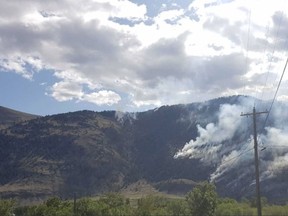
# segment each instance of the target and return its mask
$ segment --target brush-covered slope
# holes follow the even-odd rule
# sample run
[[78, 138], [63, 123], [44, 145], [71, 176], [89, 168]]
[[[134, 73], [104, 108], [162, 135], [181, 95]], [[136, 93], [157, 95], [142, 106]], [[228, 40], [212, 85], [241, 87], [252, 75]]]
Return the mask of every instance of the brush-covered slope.
[[69, 113], [44, 117], [20, 123], [13, 126], [3, 131], [0, 138], [0, 170], [1, 180], [0, 178], [2, 196], [6, 196], [37, 197], [55, 194], [55, 195], [70, 196], [75, 192], [84, 195], [99, 193], [109, 190], [114, 190], [122, 186], [124, 177], [129, 169], [129, 152], [126, 151], [130, 143], [123, 140], [123, 128], [117, 122], [93, 112], [83, 111], [81, 112]]
[[[194, 187], [196, 182], [207, 180], [214, 181], [221, 195], [237, 198], [254, 196], [255, 190], [252, 130], [252, 118], [240, 116], [241, 112], [251, 112], [254, 103], [261, 112], [269, 104], [247, 97], [235, 96], [212, 100], [204, 103], [196, 103], [185, 105], [164, 106], [157, 109], [139, 113], [100, 112], [82, 111], [42, 117], [14, 124], [0, 132], [0, 193], [2, 197], [39, 198], [54, 195], [69, 197], [76, 193], [80, 196], [93, 195], [109, 191], [117, 191], [141, 181], [146, 181], [157, 189], [168, 193], [183, 194]], [[287, 122], [288, 116], [285, 105], [277, 104], [266, 123], [264, 129], [265, 116], [257, 116], [260, 156], [261, 186], [262, 194], [271, 200], [282, 201], [287, 198], [288, 187], [286, 174], [288, 169], [288, 143]]]
[[11, 126], [11, 125], [16, 123], [22, 121], [30, 120], [37, 117], [38, 116], [26, 113], [21, 112], [11, 109], [1, 106], [0, 107], [0, 130], [7, 127]]

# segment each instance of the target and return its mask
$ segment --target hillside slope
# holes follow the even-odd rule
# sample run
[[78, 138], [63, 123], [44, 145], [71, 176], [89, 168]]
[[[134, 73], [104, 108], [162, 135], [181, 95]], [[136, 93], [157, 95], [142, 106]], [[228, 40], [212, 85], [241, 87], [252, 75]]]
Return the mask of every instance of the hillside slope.
[[123, 142], [122, 135], [122, 128], [116, 121], [112, 121], [96, 113], [87, 111], [77, 112], [43, 117], [24, 122], [19, 123], [3, 131], [0, 140], [0, 165], [1, 185], [0, 190], [3, 196], [39, 197], [49, 195], [71, 196], [74, 192], [84, 195], [99, 193], [109, 190], [114, 190], [122, 186], [123, 178], [129, 166], [127, 153], [125, 149], [129, 143]]
[[35, 115], [34, 115], [26, 113], [21, 112], [11, 109], [1, 106], [0, 107], [0, 130], [10, 126], [13, 124], [17, 123], [17, 122], [30, 120], [39, 116]]
[[[53, 195], [64, 197], [72, 197], [75, 192], [80, 196], [95, 195], [110, 191], [118, 191], [140, 181], [146, 181], [157, 189], [168, 193], [183, 194], [192, 189], [198, 181], [211, 180], [216, 183], [220, 195], [237, 198], [254, 196], [254, 173], [252, 131], [251, 119], [240, 117], [241, 112], [249, 111], [255, 103], [255, 99], [245, 97], [235, 96], [208, 101], [204, 103], [196, 103], [185, 105], [164, 106], [157, 109], [139, 113], [120, 113], [112, 111], [100, 112], [84, 111], [41, 117], [13, 124], [0, 132], [0, 196], [5, 197], [12, 197], [38, 199]], [[266, 150], [260, 151], [261, 177], [263, 195], [272, 200], [284, 201], [287, 197], [288, 185], [286, 181], [287, 162], [286, 155], [288, 151], [285, 139], [281, 142], [280, 138], [286, 137], [285, 128], [288, 115], [280, 119], [276, 116], [288, 108], [284, 105], [278, 105], [267, 122], [268, 127], [264, 130], [259, 128], [260, 147], [266, 146]], [[256, 122], [259, 126], [263, 125], [265, 117], [259, 117]], [[266, 103], [260, 103], [264, 108]]]

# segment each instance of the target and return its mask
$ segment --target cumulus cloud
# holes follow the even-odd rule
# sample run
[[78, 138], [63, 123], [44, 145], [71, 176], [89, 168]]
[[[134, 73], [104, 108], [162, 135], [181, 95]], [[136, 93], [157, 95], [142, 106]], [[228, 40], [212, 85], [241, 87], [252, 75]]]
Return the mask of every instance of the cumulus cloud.
[[[64, 0], [47, 2], [26, 0], [24, 5], [20, 1], [16, 0], [7, 2], [0, 2], [0, 63], [1, 71], [18, 73], [25, 78], [32, 79], [35, 73], [44, 70], [48, 70], [60, 80], [52, 86], [47, 94], [59, 101], [75, 100], [79, 102], [79, 98], [86, 98], [90, 102], [96, 104], [92, 98], [99, 97], [99, 91], [113, 92], [120, 97], [111, 101], [111, 94], [100, 94], [107, 97], [106, 104], [121, 104], [125, 108], [153, 107], [165, 104], [189, 102], [207, 99], [233, 93], [252, 94], [266, 84], [258, 82], [255, 86], [255, 79], [251, 79], [255, 73], [262, 74], [272, 74], [279, 69], [279, 63], [283, 62], [287, 32], [284, 27], [287, 21], [287, 17], [281, 4], [268, 1], [261, 1], [261, 10], [256, 10], [260, 4], [256, 1], [204, 1], [200, 0], [192, 1], [190, 5], [181, 2], [173, 4], [163, 4], [157, 3], [158, 9], [153, 8], [150, 2], [139, 4], [126, 0], [121, 1], [93, 0], [82, 2], [78, 0], [68, 1]], [[275, 48], [272, 64], [269, 54]], [[85, 90], [86, 86], [94, 90], [94, 94]], [[65, 77], [68, 70], [72, 73], [69, 79]], [[247, 33], [250, 25], [250, 34]], [[65, 83], [69, 81], [71, 86]], [[262, 12], [264, 8], [268, 11]]]
[[6, 59], [7, 58], [0, 59], [0, 69], [5, 72], [9, 72], [12, 71], [22, 76], [27, 79], [32, 79], [34, 74], [40, 71], [45, 68], [45, 66], [39, 58], [35, 57], [28, 56], [28, 57], [21, 58], [23, 57], [18, 57]]
[[[120, 0], [88, 0], [84, 3], [79, 0], [39, 1], [29, 0], [14, 0], [12, 1], [0, 1], [0, 72], [16, 73], [29, 80], [33, 80], [36, 73], [40, 75], [44, 71], [54, 74], [55, 79], [45, 94], [60, 102], [70, 101], [91, 103], [100, 106], [108, 105], [118, 109], [140, 110], [166, 104], [185, 103], [205, 100], [223, 95], [246, 94], [267, 99], [272, 97], [271, 91], [275, 88], [274, 84], [283, 68], [287, 47], [287, 5], [285, 1], [231, 0], [222, 1], [210, 0], [179, 1], [175, 3], [160, 1], [151, 2]], [[205, 125], [198, 125], [199, 138], [189, 141], [175, 156], [198, 158], [205, 162], [217, 162], [218, 168], [212, 176], [215, 180], [228, 170], [227, 162], [252, 144], [247, 140], [243, 141], [241, 148], [229, 145], [235, 133], [245, 132], [239, 112], [245, 111], [244, 106], [222, 105], [218, 115], [218, 120]], [[274, 127], [269, 127], [261, 137], [264, 143], [277, 144], [272, 140], [277, 140], [285, 146], [287, 128], [283, 127], [285, 118], [277, 118], [281, 112], [282, 117], [286, 113], [281, 106], [270, 114], [274, 119]], [[270, 171], [266, 176], [273, 176], [273, 169], [280, 166], [281, 161], [286, 161], [286, 152], [276, 150], [272, 152], [274, 160], [266, 161]], [[287, 85], [282, 85], [278, 99], [286, 102], [288, 92]], [[287, 77], [284, 77], [283, 84], [287, 83]], [[254, 105], [249, 103], [249, 107]]]
[[51, 96], [55, 98], [56, 100], [61, 101], [70, 101], [68, 100], [84, 101], [89, 102], [98, 105], [106, 105], [110, 106], [114, 104], [117, 104], [121, 99], [120, 95], [112, 91], [102, 90], [101, 90], [97, 92], [85, 93], [81, 84], [77, 83], [73, 83], [61, 81], [53, 85], [51, 89]]
[[82, 88], [79, 84], [75, 83], [71, 83], [62, 81], [57, 83], [56, 83], [52, 86], [51, 90], [52, 92], [51, 96], [55, 98], [56, 100], [61, 101], [67, 101], [83, 97]]
[[81, 98], [81, 100], [97, 104], [98, 105], [103, 105], [105, 104], [110, 106], [114, 104], [117, 104], [121, 99], [121, 97], [116, 93], [112, 91], [102, 90], [98, 92], [92, 92], [94, 93], [87, 94]]

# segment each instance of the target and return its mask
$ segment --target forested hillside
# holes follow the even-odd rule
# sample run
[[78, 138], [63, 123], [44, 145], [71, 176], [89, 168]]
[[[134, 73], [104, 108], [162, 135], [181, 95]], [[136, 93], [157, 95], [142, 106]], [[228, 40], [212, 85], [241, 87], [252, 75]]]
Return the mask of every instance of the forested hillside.
[[[251, 119], [240, 117], [241, 112], [250, 111], [256, 99], [238, 96], [221, 98], [201, 103], [196, 103], [185, 105], [164, 106], [157, 109], [138, 113], [124, 113], [113, 111], [96, 112], [92, 111], [81, 111], [34, 118], [4, 126], [4, 120], [0, 121], [3, 127], [0, 133], [0, 193], [3, 198], [15, 197], [21, 199], [36, 200], [54, 196], [71, 198], [75, 192], [80, 196], [92, 196], [102, 194], [106, 192], [115, 192], [123, 190], [131, 185], [144, 180], [156, 190], [167, 193], [183, 195], [192, 189], [197, 182], [208, 180], [215, 182], [219, 195], [233, 197], [238, 199], [254, 196], [254, 173]], [[286, 200], [288, 186], [285, 175], [287, 169], [285, 165], [286, 141], [276, 144], [271, 139], [285, 137], [285, 127], [286, 115], [281, 120], [275, 117], [282, 109], [286, 109], [285, 105], [279, 105], [277, 110], [272, 113], [265, 130], [260, 127], [266, 117], [258, 118], [260, 146], [264, 149], [260, 154], [262, 193], [270, 200], [281, 202]], [[264, 101], [259, 108], [265, 108]]]

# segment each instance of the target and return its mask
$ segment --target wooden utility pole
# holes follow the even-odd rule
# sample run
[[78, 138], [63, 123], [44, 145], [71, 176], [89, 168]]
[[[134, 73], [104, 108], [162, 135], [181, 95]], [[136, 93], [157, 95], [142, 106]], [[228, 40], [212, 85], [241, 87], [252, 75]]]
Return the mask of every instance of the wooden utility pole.
[[257, 208], [258, 216], [262, 216], [261, 200], [260, 189], [259, 172], [259, 164], [258, 149], [257, 134], [256, 119], [256, 115], [262, 114], [266, 114], [269, 112], [256, 112], [256, 110], [254, 106], [253, 108], [253, 112], [244, 114], [242, 112], [241, 116], [248, 116], [252, 115], [253, 117], [253, 130], [254, 146], [254, 150], [255, 168], [256, 188], [257, 204]]

